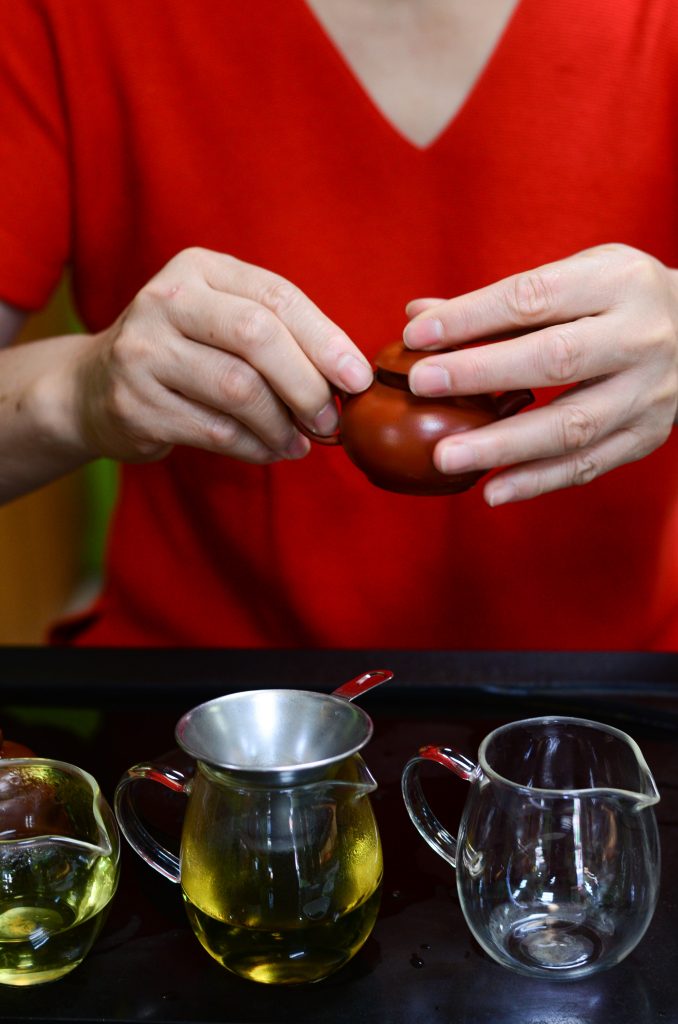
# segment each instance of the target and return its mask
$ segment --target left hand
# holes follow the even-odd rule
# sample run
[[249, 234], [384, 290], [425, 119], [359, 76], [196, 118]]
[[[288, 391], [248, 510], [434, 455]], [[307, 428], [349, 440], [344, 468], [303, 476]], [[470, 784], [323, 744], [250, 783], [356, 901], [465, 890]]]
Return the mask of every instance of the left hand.
[[485, 483], [484, 496], [490, 506], [527, 499], [558, 489], [586, 483], [616, 467], [644, 457], [668, 440], [678, 405], [678, 273], [641, 251], [619, 244], [599, 246], [451, 299], [418, 299], [408, 304], [407, 313], [412, 319], [403, 332], [408, 348], [434, 351], [496, 335], [517, 334], [498, 343], [439, 353], [417, 363], [410, 372], [410, 389], [421, 396], [468, 395], [516, 389], [571, 386], [545, 406], [439, 441], [433, 454], [436, 467], [444, 473], [508, 466]]

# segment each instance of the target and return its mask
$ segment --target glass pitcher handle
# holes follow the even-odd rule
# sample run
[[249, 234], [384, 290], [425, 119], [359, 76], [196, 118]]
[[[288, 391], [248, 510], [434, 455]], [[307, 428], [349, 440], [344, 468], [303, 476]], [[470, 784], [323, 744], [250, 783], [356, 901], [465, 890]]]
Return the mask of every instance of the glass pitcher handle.
[[133, 848], [146, 863], [172, 882], [178, 883], [180, 879], [180, 862], [178, 857], [154, 838], [139, 816], [133, 798], [134, 785], [141, 781], [159, 783], [177, 793], [188, 795], [191, 780], [177, 769], [150, 763], [136, 765], [128, 770], [118, 783], [114, 795], [114, 803], [115, 813], [122, 833]]
[[431, 848], [455, 868], [457, 844], [456, 840], [441, 823], [430, 807], [423, 792], [419, 772], [422, 763], [432, 761], [443, 766], [467, 782], [471, 781], [478, 769], [475, 763], [452, 748], [431, 746], [420, 748], [419, 755], [409, 760], [403, 770], [401, 782], [403, 798], [409, 815], [416, 828]]

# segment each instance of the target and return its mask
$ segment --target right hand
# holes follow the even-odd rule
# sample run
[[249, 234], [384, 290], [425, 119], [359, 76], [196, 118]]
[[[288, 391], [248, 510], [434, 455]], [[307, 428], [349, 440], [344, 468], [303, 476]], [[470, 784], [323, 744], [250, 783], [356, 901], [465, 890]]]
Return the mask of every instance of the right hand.
[[301, 291], [284, 278], [230, 256], [203, 249], [189, 249], [177, 255], [141, 290], [112, 327], [92, 337], [77, 372], [76, 413], [81, 441], [92, 457], [106, 456], [132, 463], [162, 458], [175, 444], [188, 445], [258, 464], [304, 456], [311, 446], [294, 425], [292, 415], [320, 436], [336, 430], [338, 417], [329, 384], [353, 394], [370, 385], [373, 371], [359, 349]]

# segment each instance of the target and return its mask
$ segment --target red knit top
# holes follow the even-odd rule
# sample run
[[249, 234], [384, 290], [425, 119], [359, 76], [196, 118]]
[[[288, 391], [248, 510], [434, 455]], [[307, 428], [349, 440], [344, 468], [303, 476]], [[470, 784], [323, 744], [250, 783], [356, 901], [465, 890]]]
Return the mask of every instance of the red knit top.
[[[31, 309], [44, 303], [66, 263], [72, 263], [77, 308], [91, 331], [109, 325], [153, 273], [186, 246], [205, 246], [276, 271], [296, 283], [371, 356], [402, 333], [406, 300], [419, 295], [453, 295], [598, 243], [624, 241], [678, 267], [678, 20], [671, 0], [522, 0], [461, 109], [434, 142], [423, 149], [410, 144], [380, 113], [303, 0], [161, 0], [19, 0], [0, 6], [0, 296]], [[493, 510], [484, 505], [479, 488], [446, 498], [407, 498], [373, 488], [339, 449], [315, 448], [307, 459], [263, 468], [182, 447], [159, 463], [125, 467], [112, 527], [103, 596], [72, 637], [82, 644], [583, 649], [674, 648], [678, 646], [678, 482], [674, 436], [657, 453], [580, 488]]]

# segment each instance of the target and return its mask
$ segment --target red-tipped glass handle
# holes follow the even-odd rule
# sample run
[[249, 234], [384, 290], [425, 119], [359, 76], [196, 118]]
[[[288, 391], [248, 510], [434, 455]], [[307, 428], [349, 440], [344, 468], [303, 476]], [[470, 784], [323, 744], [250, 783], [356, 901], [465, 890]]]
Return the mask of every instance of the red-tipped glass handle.
[[392, 679], [394, 675], [393, 671], [381, 669], [375, 669], [367, 671], [347, 682], [332, 692], [332, 696], [339, 697], [350, 701], [365, 692]]
[[467, 782], [471, 782], [478, 771], [477, 765], [462, 754], [451, 748], [430, 745], [420, 749], [419, 756], [412, 758], [405, 766], [401, 779], [403, 799], [410, 818], [421, 835], [433, 850], [449, 863], [456, 868], [457, 841], [442, 824], [431, 809], [424, 795], [418, 771], [424, 761], [432, 761], [443, 766]]

